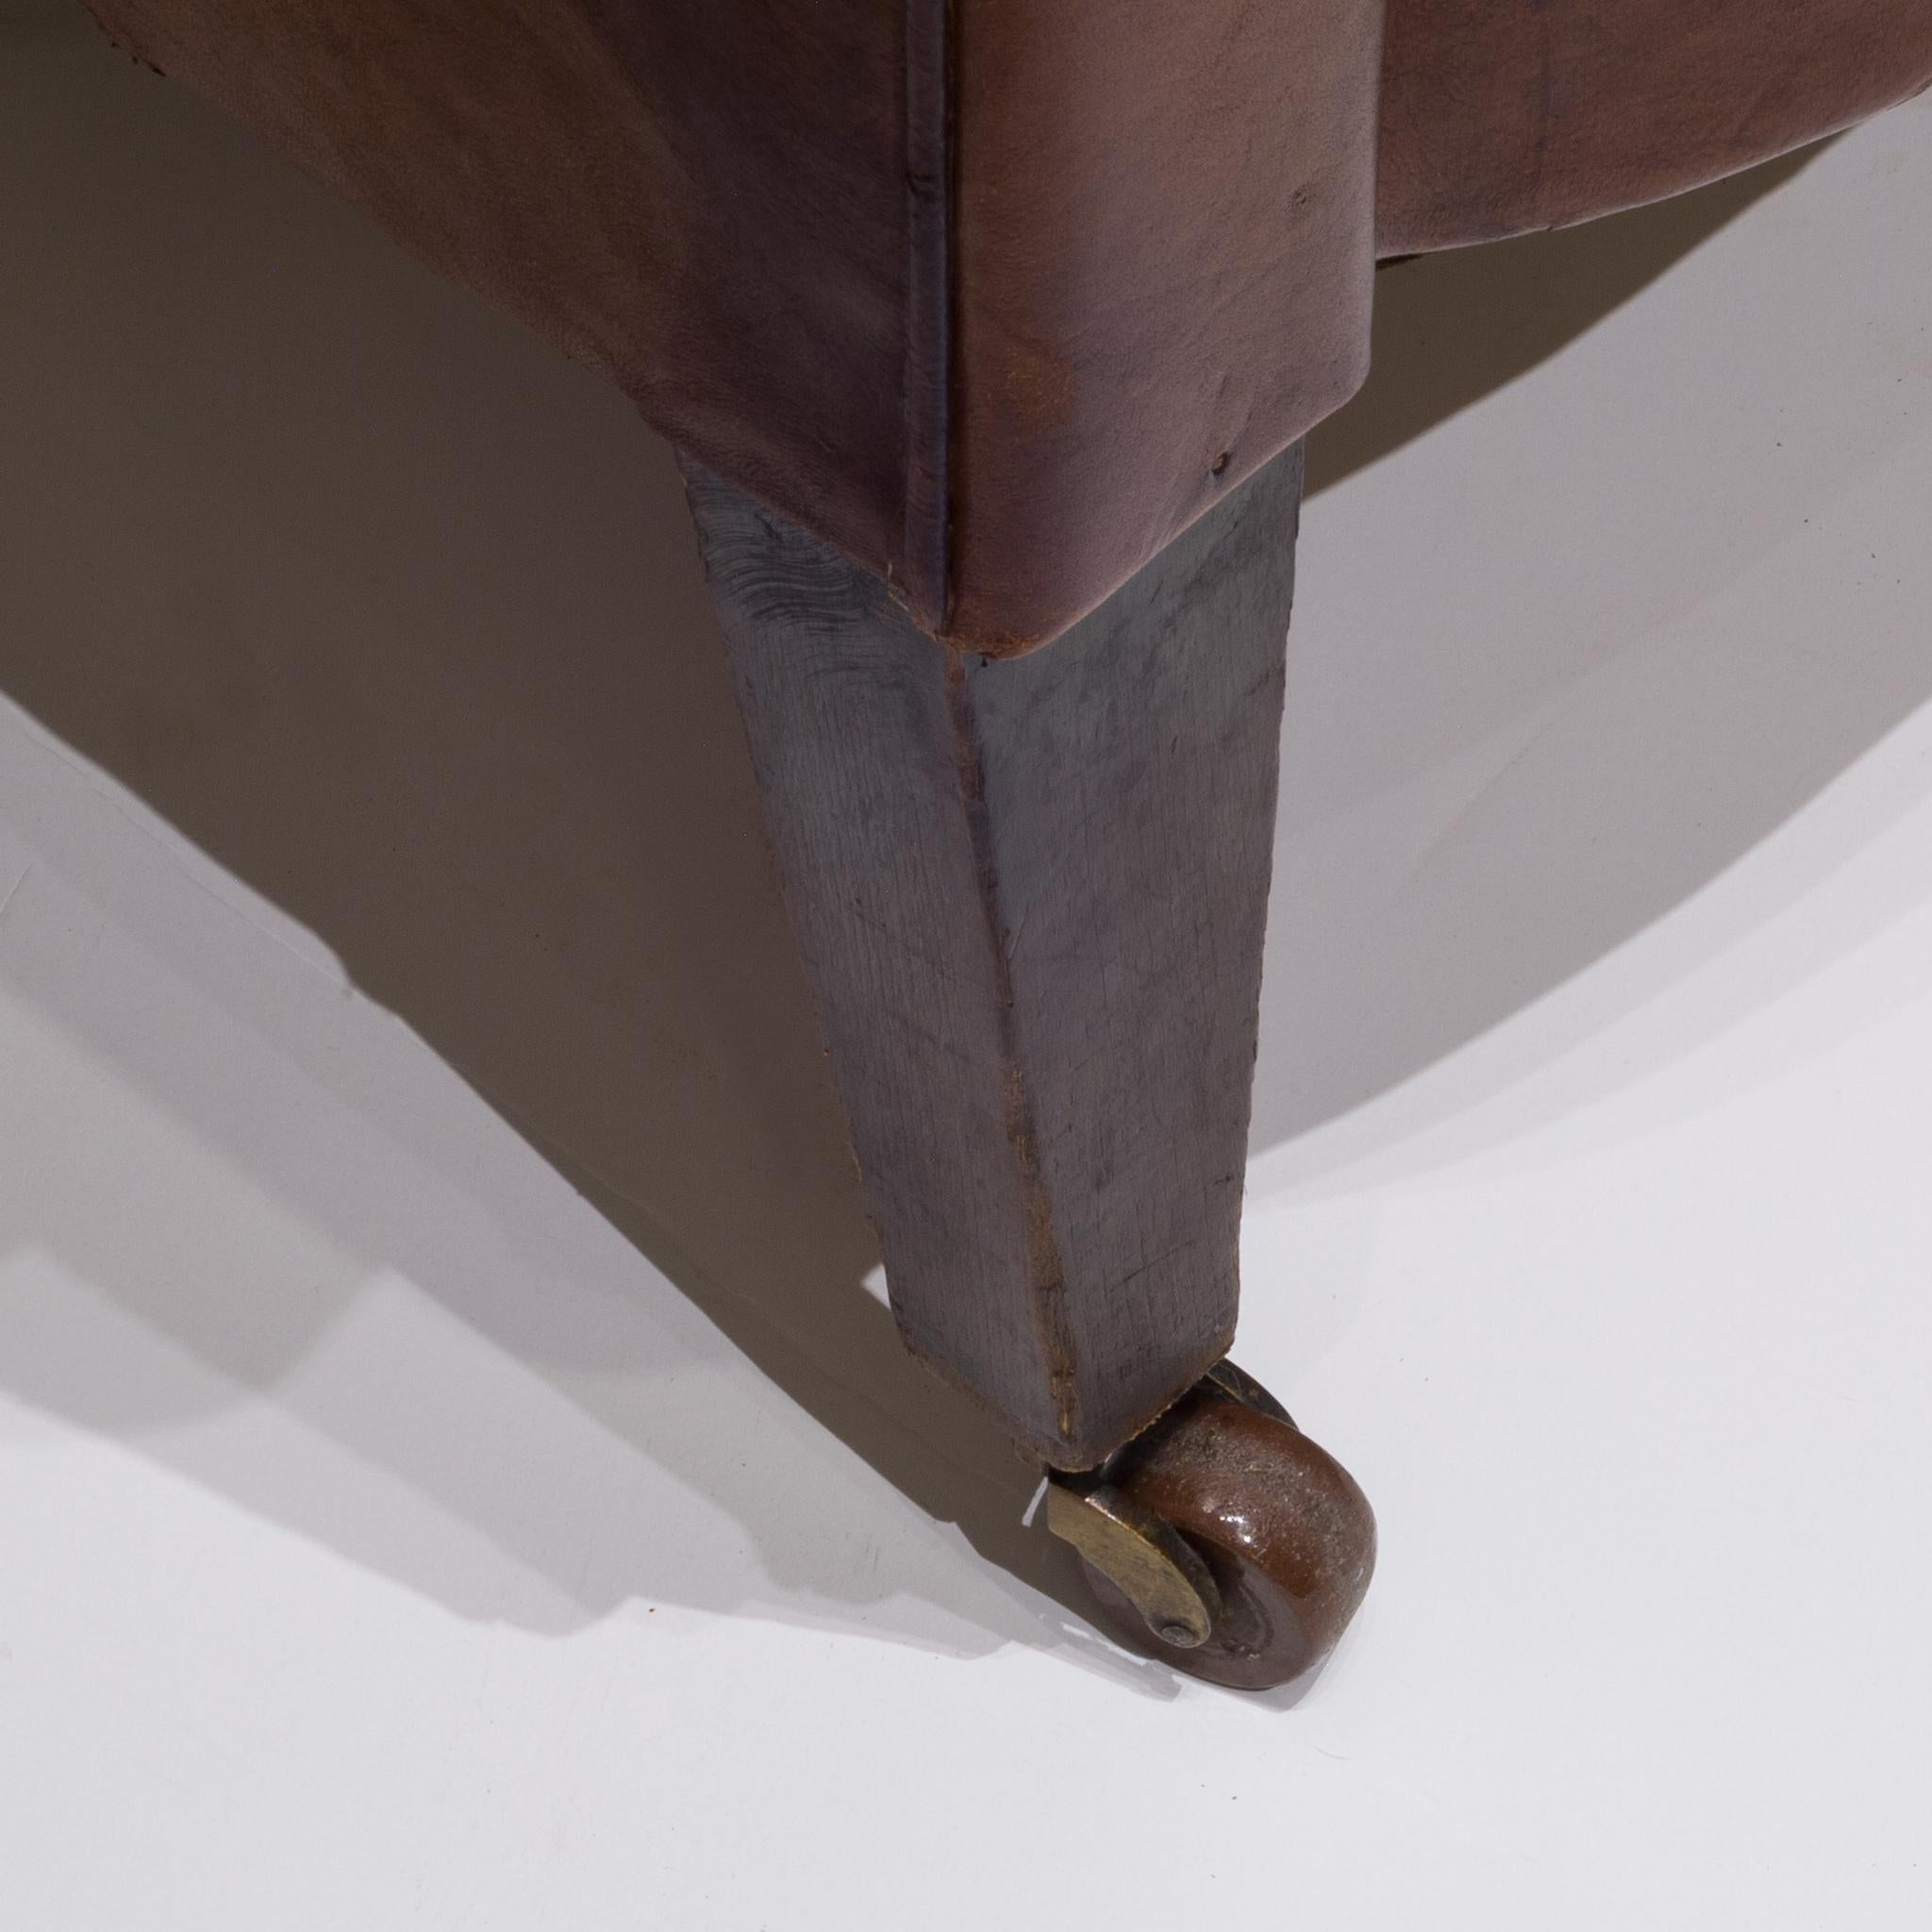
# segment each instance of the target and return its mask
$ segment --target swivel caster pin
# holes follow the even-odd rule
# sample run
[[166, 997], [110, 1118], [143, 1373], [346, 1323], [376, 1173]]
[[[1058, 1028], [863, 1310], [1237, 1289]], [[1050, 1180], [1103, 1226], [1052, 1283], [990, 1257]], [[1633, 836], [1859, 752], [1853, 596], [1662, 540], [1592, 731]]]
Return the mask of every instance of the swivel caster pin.
[[1108, 1624], [1187, 1674], [1233, 1688], [1261, 1690], [1286, 1684], [1314, 1667], [1331, 1651], [1366, 1592], [1375, 1559], [1375, 1521], [1365, 1496], [1344, 1469], [1301, 1432], [1269, 1393], [1231, 1363], [1223, 1361], [1154, 1424], [1092, 1472], [1050, 1474], [1047, 1526], [1076, 1550]]

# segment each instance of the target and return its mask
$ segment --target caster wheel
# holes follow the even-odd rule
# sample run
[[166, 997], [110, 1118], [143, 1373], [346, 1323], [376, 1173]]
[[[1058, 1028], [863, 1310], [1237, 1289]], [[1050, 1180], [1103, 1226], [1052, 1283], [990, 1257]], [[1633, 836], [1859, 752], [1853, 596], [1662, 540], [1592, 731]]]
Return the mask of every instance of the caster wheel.
[[1375, 1527], [1369, 1503], [1347, 1471], [1302, 1433], [1265, 1390], [1224, 1362], [1150, 1427], [1092, 1473], [1052, 1475], [1048, 1497], [1048, 1527], [1076, 1547], [1106, 1623], [1129, 1641], [1191, 1674], [1232, 1688], [1261, 1690], [1287, 1684], [1314, 1667], [1332, 1650], [1366, 1591], [1374, 1562]]

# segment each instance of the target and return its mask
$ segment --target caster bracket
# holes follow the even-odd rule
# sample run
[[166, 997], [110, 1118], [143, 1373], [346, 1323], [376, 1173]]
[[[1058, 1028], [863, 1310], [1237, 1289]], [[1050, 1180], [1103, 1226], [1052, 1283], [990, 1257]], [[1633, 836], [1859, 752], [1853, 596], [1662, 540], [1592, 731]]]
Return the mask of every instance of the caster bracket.
[[1141, 1616], [1152, 1635], [1175, 1648], [1194, 1649], [1207, 1641], [1222, 1610], [1219, 1591], [1204, 1560], [1178, 1532], [1153, 1512], [1107, 1481], [1051, 1475], [1047, 1494], [1047, 1527], [1115, 1584]]

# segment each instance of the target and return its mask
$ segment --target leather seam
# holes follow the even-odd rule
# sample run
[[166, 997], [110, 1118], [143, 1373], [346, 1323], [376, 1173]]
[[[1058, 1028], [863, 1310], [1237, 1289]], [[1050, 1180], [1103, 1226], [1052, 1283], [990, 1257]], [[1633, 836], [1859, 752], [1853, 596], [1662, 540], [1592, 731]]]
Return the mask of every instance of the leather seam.
[[954, 130], [956, 0], [908, 0], [905, 23], [907, 82], [905, 114], [908, 255], [904, 358], [904, 597], [920, 627], [937, 635], [944, 632], [951, 610], [952, 414], [954, 373], [954, 213], [957, 186]]

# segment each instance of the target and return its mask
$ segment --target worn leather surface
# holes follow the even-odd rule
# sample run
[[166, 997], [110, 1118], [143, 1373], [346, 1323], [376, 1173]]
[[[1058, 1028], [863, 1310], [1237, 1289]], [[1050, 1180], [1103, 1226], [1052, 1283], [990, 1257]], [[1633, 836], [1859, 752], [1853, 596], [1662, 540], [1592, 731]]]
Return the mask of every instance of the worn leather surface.
[[1371, 299], [1374, 105], [1382, 0], [964, 0], [958, 31], [952, 632], [978, 648], [1000, 652], [1058, 634], [1231, 487], [1352, 395], [1366, 374]]
[[1578, 222], [1694, 187], [1840, 128], [1914, 93], [1932, 81], [1932, 0], [1390, 0], [1383, 75], [1377, 243], [1385, 256], [1422, 252]]
[[668, 438], [884, 573], [903, 549], [907, 209], [903, 8], [872, 0], [86, 0], [114, 40], [226, 107], [298, 164], [358, 203], [416, 254], [609, 375]]
[[668, 437], [717, 473], [886, 577], [923, 626], [977, 653], [1009, 655], [1058, 636], [1243, 476], [1347, 399], [1365, 374], [1373, 258], [1584, 218], [1738, 168], [1911, 92], [1932, 74], [1932, 0], [87, 0], [120, 42], [225, 104], [294, 160], [360, 203], [415, 252], [611, 376]]
[[1188, 7], [1092, 0], [89, 0], [116, 40], [228, 107], [292, 159], [359, 202], [417, 253], [610, 375], [663, 432], [704, 463], [893, 581], [924, 626], [995, 655], [1060, 632], [1241, 477], [1346, 398], [1364, 373], [1372, 261], [1374, 106], [1381, 0], [1190, 0]]

